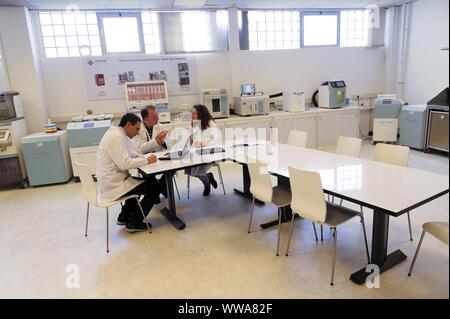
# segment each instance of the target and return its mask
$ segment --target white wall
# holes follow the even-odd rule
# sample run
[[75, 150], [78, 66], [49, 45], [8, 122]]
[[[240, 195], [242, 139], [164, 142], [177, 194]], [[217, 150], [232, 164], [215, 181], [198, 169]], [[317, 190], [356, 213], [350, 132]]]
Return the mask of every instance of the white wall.
[[9, 90], [9, 84], [6, 67], [5, 66], [5, 62], [3, 58], [4, 55], [3, 52], [1, 44], [1, 38], [0, 40], [0, 92]]
[[425, 103], [446, 87], [449, 87], [449, 51], [441, 51], [440, 48], [449, 46], [449, 0], [420, 0], [412, 4], [412, 9], [410, 33], [405, 82], [406, 86], [405, 93], [406, 100], [411, 104], [418, 104]]
[[28, 9], [21, 7], [0, 7], [0, 38], [2, 42], [5, 63], [8, 71], [9, 84], [11, 89], [20, 92], [22, 99], [27, 126], [29, 132], [42, 131], [43, 125], [47, 119], [47, 108], [45, 94], [43, 88], [43, 82], [35, 40], [34, 34], [31, 26], [32, 22]]

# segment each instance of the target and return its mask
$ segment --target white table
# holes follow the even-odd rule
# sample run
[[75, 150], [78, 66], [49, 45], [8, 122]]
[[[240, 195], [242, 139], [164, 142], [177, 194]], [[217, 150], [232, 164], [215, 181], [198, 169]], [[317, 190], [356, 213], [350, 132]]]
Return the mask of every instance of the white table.
[[[262, 145], [225, 147], [226, 152], [201, 156], [192, 153], [181, 160], [162, 161], [139, 168], [146, 174], [156, 174], [165, 173], [169, 197], [169, 208], [165, 208], [160, 212], [179, 229], [183, 229], [186, 225], [176, 215], [176, 211], [172, 178], [175, 171], [186, 168], [204, 164], [229, 160], [239, 163], [243, 165], [244, 195], [251, 196], [249, 192], [249, 177], [246, 163], [255, 158], [268, 162], [268, 169], [270, 173], [287, 180], [289, 176], [288, 171], [289, 166], [320, 173], [324, 192], [364, 206], [374, 210], [372, 242], [371, 262], [379, 266], [381, 273], [406, 259], [406, 255], [400, 250], [387, 254], [389, 223], [389, 216], [397, 217], [431, 201], [449, 192], [449, 183], [448, 176], [441, 175], [411, 168], [398, 166], [305, 148], [301, 148], [284, 144], [275, 144], [267, 143]], [[365, 283], [368, 274], [365, 267], [349, 276], [351, 280], [359, 284]]]
[[[256, 158], [268, 162], [268, 171], [272, 174], [283, 177], [289, 178], [288, 167], [292, 166], [300, 169], [320, 172], [324, 192], [364, 206], [374, 210], [372, 243], [371, 262], [379, 266], [381, 273], [406, 259], [406, 255], [398, 249], [389, 255], [387, 252], [389, 222], [389, 216], [397, 217], [431, 201], [449, 192], [449, 180], [447, 176], [411, 168], [392, 165], [373, 161], [282, 144], [270, 147], [264, 146], [252, 146], [244, 148], [237, 148], [232, 160], [243, 164], [248, 163], [249, 158]], [[351, 275], [350, 279], [359, 284], [365, 283], [368, 274], [365, 267]]]

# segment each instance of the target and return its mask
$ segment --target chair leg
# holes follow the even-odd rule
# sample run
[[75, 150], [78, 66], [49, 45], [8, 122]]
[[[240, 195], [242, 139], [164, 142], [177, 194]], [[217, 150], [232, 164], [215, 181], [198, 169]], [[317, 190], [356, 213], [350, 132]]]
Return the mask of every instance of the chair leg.
[[223, 180], [221, 169], [219, 164], [217, 164], [218, 173], [219, 173], [220, 182], [222, 186], [224, 195], [226, 195], [226, 193]]
[[318, 242], [318, 238], [316, 229], [315, 224], [316, 223], [312, 222], [313, 229], [315, 237], [316, 242]]
[[109, 209], [107, 206], [106, 211], [106, 241], [107, 249], [107, 253], [109, 253]]
[[423, 230], [421, 235], [419, 243], [417, 248], [411, 265], [408, 274], [408, 276], [411, 276], [412, 271], [415, 264], [416, 259], [418, 255], [419, 251], [421, 247], [422, 242], [425, 234], [425, 230]]
[[342, 206], [343, 200], [342, 198], [341, 198], [339, 206]]
[[370, 263], [370, 257], [367, 238], [366, 232], [364, 218], [362, 213], [360, 216], [362, 225], [364, 238], [365, 244], [366, 253], [368, 262], [369, 265]]
[[187, 175], [187, 197], [189, 200], [190, 190], [190, 175]]
[[252, 220], [253, 213], [254, 209], [255, 201], [255, 197], [253, 197], [251, 209], [250, 220], [249, 219], [248, 233], [250, 233]]
[[410, 212], [407, 212], [408, 224], [409, 227], [410, 241], [413, 241], [412, 230], [410, 216]]
[[[295, 213], [292, 214], [292, 215], [290, 227], [289, 237], [286, 249], [286, 256], [288, 256], [288, 253], [293, 232], [293, 225], [295, 217]], [[314, 231], [315, 230], [315, 226], [313, 222]]]
[[[137, 203], [138, 205], [141, 213], [143, 217], [143, 219], [144, 221], [146, 217], [145, 215], [141, 205], [138, 199], [136, 197]], [[151, 230], [148, 224], [149, 223], [145, 223], [150, 234], [151, 234]]]
[[[321, 239], [322, 243], [323, 241], [323, 225], [320, 225]], [[316, 236], [316, 240], [317, 242], [317, 238]]]
[[85, 232], [85, 236], [87, 236], [88, 228], [89, 212], [90, 205], [88, 201], [87, 204], [86, 219]]
[[276, 256], [279, 256], [279, 249], [280, 241], [281, 225], [282, 209], [283, 208], [278, 208], [278, 229], [277, 246], [277, 251]]
[[173, 180], [176, 190], [179, 200], [181, 199], [177, 184], [176, 179], [174, 174], [173, 176]]
[[334, 277], [335, 267], [336, 255], [337, 237], [337, 230], [336, 228], [332, 228], [333, 232], [333, 249], [332, 264], [331, 281], [330, 285], [331, 284], [333, 287], [334, 283]]

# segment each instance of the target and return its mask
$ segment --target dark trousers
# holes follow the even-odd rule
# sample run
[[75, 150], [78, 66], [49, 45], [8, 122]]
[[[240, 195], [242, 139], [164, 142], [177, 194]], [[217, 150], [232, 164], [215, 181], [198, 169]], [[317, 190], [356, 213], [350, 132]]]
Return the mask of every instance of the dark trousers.
[[[154, 176], [152, 176], [143, 182], [133, 189], [129, 191], [126, 195], [142, 195], [144, 196], [140, 203], [146, 217], [155, 203], [155, 199], [159, 197], [160, 191], [160, 186], [157, 180]], [[135, 199], [127, 199], [125, 203], [122, 208], [121, 216], [124, 218], [129, 219], [130, 222], [134, 224], [141, 224], [143, 219], [142, 214], [137, 206], [137, 203]]]

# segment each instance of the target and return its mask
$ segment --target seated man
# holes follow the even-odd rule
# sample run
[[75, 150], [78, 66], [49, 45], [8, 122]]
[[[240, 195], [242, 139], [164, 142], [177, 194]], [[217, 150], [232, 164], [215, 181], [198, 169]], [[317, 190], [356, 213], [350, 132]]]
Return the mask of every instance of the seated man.
[[[145, 196], [141, 201], [141, 205], [145, 215], [149, 213], [154, 203], [155, 197], [159, 195], [160, 191], [159, 186], [154, 180], [143, 181], [133, 179], [130, 175], [128, 170], [156, 162], [156, 157], [153, 155], [147, 158], [136, 153], [129, 140], [138, 134], [141, 126], [141, 120], [136, 114], [128, 113], [122, 117], [118, 126], [111, 126], [102, 139], [99, 146], [97, 159], [98, 201], [105, 200], [110, 201], [126, 195], [136, 194]], [[126, 225], [125, 230], [129, 232], [145, 231], [147, 227], [140, 212], [135, 199], [130, 199], [125, 202], [117, 221], [118, 225]]]
[[[168, 131], [163, 129], [163, 127], [158, 123], [159, 119], [159, 115], [154, 105], [149, 105], [142, 109], [141, 113], [142, 121], [141, 128], [138, 135], [133, 138], [133, 144], [137, 152], [144, 154], [154, 152], [158, 152], [168, 148], [166, 141], [165, 141]], [[161, 193], [167, 198], [167, 192], [165, 180], [165, 176], [164, 173], [160, 180], [160, 185]], [[158, 193], [158, 197], [155, 199], [156, 203], [160, 202]]]

